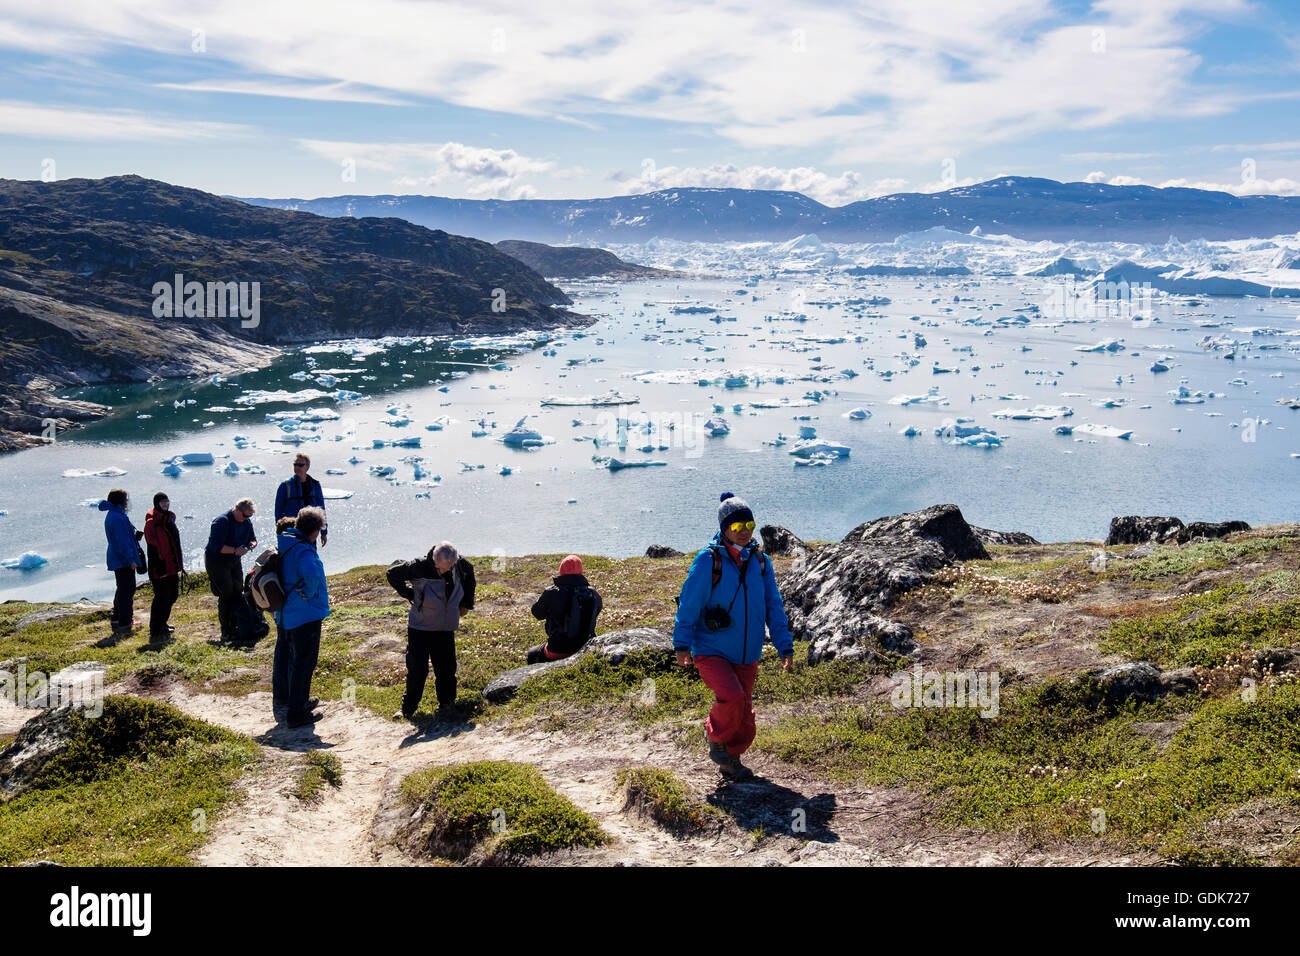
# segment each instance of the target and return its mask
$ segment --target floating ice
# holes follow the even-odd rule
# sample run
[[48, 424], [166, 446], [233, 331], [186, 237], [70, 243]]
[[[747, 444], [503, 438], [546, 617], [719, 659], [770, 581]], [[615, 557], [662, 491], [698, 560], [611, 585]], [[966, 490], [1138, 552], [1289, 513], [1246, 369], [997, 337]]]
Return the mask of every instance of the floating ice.
[[1056, 418], [1073, 416], [1074, 412], [1070, 406], [1063, 405], [1057, 406], [1050, 406], [1041, 404], [1028, 408], [1004, 408], [990, 412], [992, 417], [1001, 419], [1022, 420], [1051, 420]]
[[0, 566], [10, 569], [21, 570], [32, 570], [40, 567], [48, 563], [47, 559], [35, 552], [27, 552], [16, 558], [6, 559], [0, 562]]
[[537, 447], [549, 443], [553, 443], [555, 439], [548, 439], [535, 430], [525, 426], [527, 416], [518, 420], [517, 424], [498, 439], [504, 444], [516, 447]]
[[934, 404], [939, 405], [948, 403], [947, 398], [939, 393], [938, 386], [929, 389], [926, 394], [917, 396], [901, 394], [889, 399], [889, 404], [904, 406], [919, 404]]
[[844, 417], [854, 420], [864, 420], [870, 417], [871, 413], [869, 410], [861, 408], [855, 408], [846, 413]]
[[1073, 350], [1081, 352], [1116, 352], [1124, 349], [1123, 339], [1108, 338], [1103, 340], [1092, 346], [1076, 346]]
[[321, 492], [324, 500], [343, 500], [351, 498], [355, 492], [350, 490], [322, 487]]
[[808, 439], [797, 442], [788, 453], [801, 458], [821, 457], [848, 458], [851, 450], [849, 446], [839, 443], [822, 439]]
[[612, 457], [605, 459], [597, 458], [592, 459], [599, 464], [603, 464], [609, 471], [616, 471], [631, 468], [666, 466], [668, 462], [655, 460], [637, 461], [625, 461]]
[[160, 473], [165, 476], [176, 477], [183, 474], [184, 470], [180, 465], [173, 463], [165, 466]]
[[395, 473], [396, 467], [389, 465], [373, 465], [369, 467], [369, 474], [378, 477], [386, 477]]
[[1133, 430], [1125, 430], [1114, 426], [1090, 423], [1084, 423], [1073, 426], [1073, 432], [1120, 439], [1128, 439], [1133, 435]]
[[62, 477], [69, 478], [82, 478], [89, 477], [108, 478], [124, 476], [128, 473], [124, 470], [112, 467], [96, 471], [92, 471], [84, 469], [70, 469], [66, 470], [62, 473]]
[[540, 404], [544, 406], [609, 406], [640, 403], [639, 397], [633, 396], [624, 396], [616, 390], [612, 390], [603, 395], [576, 396], [572, 397], [550, 396], [543, 398]]
[[330, 397], [329, 393], [316, 389], [306, 389], [295, 392], [284, 390], [269, 391], [265, 390], [251, 390], [233, 400], [238, 405], [251, 406], [273, 402], [284, 402], [292, 404], [302, 404]]
[[730, 433], [730, 426], [724, 418], [716, 416], [708, 419], [704, 425], [704, 431], [710, 437], [714, 437]]

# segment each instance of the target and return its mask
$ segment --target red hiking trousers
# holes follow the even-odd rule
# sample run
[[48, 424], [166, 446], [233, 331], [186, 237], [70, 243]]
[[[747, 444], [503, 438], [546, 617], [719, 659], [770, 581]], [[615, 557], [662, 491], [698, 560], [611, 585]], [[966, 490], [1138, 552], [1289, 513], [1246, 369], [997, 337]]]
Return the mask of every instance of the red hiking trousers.
[[725, 744], [730, 755], [739, 756], [749, 748], [755, 737], [755, 716], [752, 706], [752, 693], [758, 666], [757, 661], [747, 665], [735, 664], [720, 655], [694, 656], [694, 662], [703, 680], [715, 695], [715, 702], [705, 723], [706, 734], [710, 740]]

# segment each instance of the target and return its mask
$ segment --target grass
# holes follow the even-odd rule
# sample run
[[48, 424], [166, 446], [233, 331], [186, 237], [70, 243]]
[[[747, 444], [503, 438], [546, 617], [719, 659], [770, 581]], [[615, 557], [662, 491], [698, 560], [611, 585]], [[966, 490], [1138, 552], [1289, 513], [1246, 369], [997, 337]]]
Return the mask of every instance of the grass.
[[1148, 660], [1161, 666], [1221, 666], [1235, 650], [1280, 647], [1300, 643], [1300, 598], [1268, 601], [1282, 593], [1296, 594], [1295, 573], [1284, 570], [1246, 584], [1234, 583], [1165, 604], [1160, 612], [1115, 621], [1108, 627], [1099, 646], [1103, 651], [1118, 653], [1132, 660]]
[[315, 802], [319, 800], [321, 788], [326, 785], [337, 787], [341, 786], [342, 778], [342, 764], [340, 758], [332, 752], [323, 750], [314, 750], [305, 754], [301, 760], [301, 770], [298, 782], [293, 793], [302, 802]]
[[1108, 573], [1113, 576], [1123, 577], [1135, 582], [1157, 582], [1171, 576], [1187, 576], [1198, 572], [1223, 568], [1242, 560], [1271, 552], [1295, 552], [1300, 549], [1300, 541], [1294, 538], [1271, 538], [1215, 539], [1174, 547], [1160, 547], [1150, 556], [1135, 561]]
[[418, 833], [417, 843], [436, 856], [476, 862], [498, 863], [565, 849], [598, 846], [610, 839], [593, 820], [549, 786], [536, 768], [511, 762], [486, 761], [433, 768], [407, 776], [400, 785], [406, 804], [417, 809], [411, 826]]
[[[825, 718], [798, 717], [760, 728], [758, 745], [780, 757], [816, 767], [838, 779], [917, 787], [938, 800], [940, 822], [945, 826], [1107, 840], [1146, 847], [1186, 863], [1214, 858], [1200, 828], [1216, 815], [1257, 797], [1300, 803], [1300, 691], [1294, 683], [1262, 687], [1252, 702], [1237, 695], [1111, 707], [1091, 679], [1034, 684], [1004, 697], [998, 719], [984, 719], [973, 709], [913, 708], [896, 711], [847, 705]], [[1136, 723], [1175, 718], [1177, 708], [1195, 708], [1166, 748], [1133, 728]]]
[[31, 787], [0, 806], [0, 866], [45, 859], [65, 865], [126, 866], [172, 866], [189, 864], [193, 853], [205, 842], [208, 823], [234, 799], [234, 783], [257, 759], [257, 745], [241, 736], [188, 717], [170, 705], [130, 697], [107, 696], [100, 718], [72, 715], [75, 729], [68, 746], [41, 769]]
[[616, 783], [625, 793], [625, 809], [636, 808], [645, 812], [658, 823], [674, 833], [684, 835], [719, 826], [724, 818], [719, 810], [695, 798], [685, 784], [672, 771], [656, 768], [624, 768], [617, 772]]

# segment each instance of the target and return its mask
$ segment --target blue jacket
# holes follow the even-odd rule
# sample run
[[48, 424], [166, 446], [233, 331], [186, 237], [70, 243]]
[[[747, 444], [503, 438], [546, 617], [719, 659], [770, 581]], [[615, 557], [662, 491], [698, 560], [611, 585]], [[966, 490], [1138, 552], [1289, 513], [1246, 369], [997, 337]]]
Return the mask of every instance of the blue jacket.
[[135, 529], [122, 506], [112, 504], [106, 500], [100, 500], [99, 510], [106, 513], [104, 525], [107, 541], [107, 569], [113, 571], [139, 563], [139, 547], [135, 534]]
[[290, 528], [277, 537], [277, 550], [281, 556], [281, 579], [286, 589], [286, 603], [278, 615], [279, 622], [284, 629], [289, 630], [310, 622], [322, 620], [330, 614], [325, 573], [315, 545], [304, 541], [296, 529]]
[[245, 547], [256, 538], [251, 519], [240, 522], [231, 517], [233, 509], [212, 520], [209, 537], [205, 552], [205, 559], [241, 563], [240, 558], [233, 553], [225, 554], [221, 553], [221, 547], [228, 545], [235, 548]]
[[277, 522], [284, 517], [295, 517], [301, 508], [311, 506], [326, 508], [321, 484], [313, 478], [309, 477], [307, 489], [303, 489], [298, 479], [294, 477], [281, 482], [277, 491], [274, 513]]
[[[770, 560], [761, 553], [755, 540], [740, 551], [742, 567], [738, 567], [731, 557], [719, 531], [711, 544], [696, 555], [680, 593], [673, 634], [674, 649], [689, 650], [694, 655], [719, 655], [736, 664], [751, 664], [761, 658], [766, 627], [773, 643], [782, 657], [793, 655], [793, 640]], [[704, 624], [704, 609], [711, 605], [730, 606], [731, 626], [711, 633]], [[712, 551], [715, 547], [721, 549], [721, 578], [711, 594], [713, 562]]]

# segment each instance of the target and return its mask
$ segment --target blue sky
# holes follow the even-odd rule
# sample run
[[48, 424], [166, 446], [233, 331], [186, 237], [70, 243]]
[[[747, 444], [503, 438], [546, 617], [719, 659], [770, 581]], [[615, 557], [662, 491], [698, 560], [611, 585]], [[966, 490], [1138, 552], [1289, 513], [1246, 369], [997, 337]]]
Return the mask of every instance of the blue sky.
[[694, 184], [796, 189], [831, 206], [898, 191], [930, 191], [1006, 175], [1217, 188], [1241, 194], [1300, 194], [1300, 5], [1279, 0], [995, 0], [695, 3], [674, 0], [538, 3], [256, 0], [44, 2], [0, 0], [0, 178], [89, 177], [133, 173], [224, 194], [273, 197], [413, 193], [474, 198], [587, 198]]

